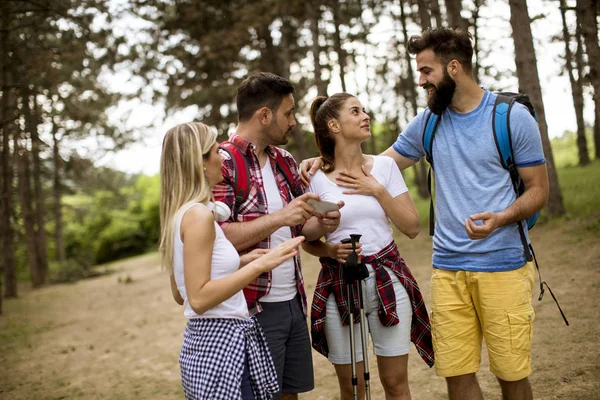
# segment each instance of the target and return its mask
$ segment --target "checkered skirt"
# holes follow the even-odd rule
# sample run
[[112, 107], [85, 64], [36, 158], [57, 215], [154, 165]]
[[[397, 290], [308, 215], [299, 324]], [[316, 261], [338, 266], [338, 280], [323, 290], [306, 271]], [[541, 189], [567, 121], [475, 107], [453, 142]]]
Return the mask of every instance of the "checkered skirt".
[[242, 400], [241, 385], [245, 359], [248, 358], [251, 385], [256, 400], [269, 400], [278, 390], [277, 374], [263, 332], [256, 319], [253, 317], [247, 320], [218, 318], [201, 318], [189, 320], [185, 332], [179, 360], [181, 369], [182, 383], [186, 399], [203, 400]]

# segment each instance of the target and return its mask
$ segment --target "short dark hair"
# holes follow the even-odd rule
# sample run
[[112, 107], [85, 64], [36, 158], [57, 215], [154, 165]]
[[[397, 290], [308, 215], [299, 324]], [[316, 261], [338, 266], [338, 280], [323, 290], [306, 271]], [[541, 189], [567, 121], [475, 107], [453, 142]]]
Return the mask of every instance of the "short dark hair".
[[459, 28], [454, 29], [446, 27], [438, 27], [436, 28], [428, 28], [420, 35], [413, 36], [409, 39], [408, 46], [408, 50], [410, 54], [417, 54], [429, 49], [446, 64], [455, 59], [461, 64], [466, 71], [472, 71], [472, 65], [473, 49], [471, 41], [471, 34], [466, 30]]
[[241, 122], [248, 121], [254, 114], [259, 109], [266, 106], [272, 111], [276, 111], [282, 101], [284, 96], [294, 93], [294, 86], [290, 81], [272, 73], [262, 72], [250, 76], [245, 79], [239, 87], [237, 91], [236, 101], [238, 114], [238, 120]]

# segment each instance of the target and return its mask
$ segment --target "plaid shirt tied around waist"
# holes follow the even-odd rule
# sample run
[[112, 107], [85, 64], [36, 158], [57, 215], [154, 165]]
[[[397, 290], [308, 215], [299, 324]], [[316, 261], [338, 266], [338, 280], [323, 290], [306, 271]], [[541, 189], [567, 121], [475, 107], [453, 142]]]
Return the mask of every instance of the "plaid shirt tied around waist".
[[[247, 199], [240, 207], [237, 214], [237, 219], [233, 221], [233, 213], [229, 220], [219, 223], [225, 233], [228, 225], [233, 222], [248, 222], [268, 214], [268, 205], [259, 161], [256, 155], [256, 148], [253, 143], [237, 135], [233, 134], [228, 140], [240, 148], [245, 157], [250, 179], [250, 191]], [[298, 187], [303, 187], [301, 183], [296, 162], [289, 152], [269, 145], [265, 150], [272, 168], [277, 185], [280, 190], [281, 197], [284, 207], [292, 201], [294, 197], [285, 177], [276, 164], [276, 152], [280, 153], [284, 161], [297, 181]], [[220, 152], [223, 157], [222, 172], [224, 180], [213, 188], [213, 193], [215, 200], [224, 202], [232, 211], [235, 203], [234, 176], [235, 178], [234, 164], [227, 152]], [[248, 285], [243, 291], [248, 305], [249, 313], [253, 316], [262, 311], [259, 300], [270, 292], [272, 281], [272, 274], [270, 271], [260, 275], [257, 279]], [[307, 301], [302, 274], [299, 254], [294, 257], [296, 286], [302, 300], [304, 314], [307, 315]], [[244, 251], [249, 252], [256, 248], [270, 249], [270, 236]], [[296, 237], [302, 234], [302, 226], [290, 227], [292, 237]]]
[[179, 360], [181, 369], [182, 385], [187, 399], [204, 400], [242, 400], [241, 387], [244, 364], [247, 357], [252, 390], [256, 400], [270, 400], [279, 389], [276, 372], [264, 334], [257, 320], [253, 317], [247, 320], [220, 318], [198, 318], [189, 320], [185, 332]]
[[[396, 299], [390, 274], [382, 267], [387, 267], [392, 270], [406, 290], [412, 304], [411, 339], [422, 359], [432, 368], [434, 361], [430, 320], [418, 284], [409, 269], [400, 255], [396, 245], [393, 241], [376, 254], [361, 258], [365, 264], [371, 264], [374, 269], [379, 300], [378, 316], [382, 326], [387, 327], [399, 324], [399, 319], [396, 309]], [[320, 353], [327, 357], [329, 352], [324, 329], [327, 299], [333, 293], [342, 321], [343, 327], [349, 324], [349, 306], [346, 296], [346, 283], [343, 276], [343, 264], [332, 258], [319, 258], [322, 266], [314, 294], [311, 311], [311, 324], [312, 346]], [[354, 321], [359, 322], [359, 314], [358, 291], [354, 289]]]

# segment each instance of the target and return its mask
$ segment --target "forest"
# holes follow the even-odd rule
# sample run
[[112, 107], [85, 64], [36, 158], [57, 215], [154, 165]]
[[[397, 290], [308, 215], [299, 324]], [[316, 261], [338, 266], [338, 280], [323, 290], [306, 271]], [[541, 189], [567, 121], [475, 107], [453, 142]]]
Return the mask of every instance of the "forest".
[[[273, 72], [294, 82], [297, 125], [286, 148], [299, 161], [317, 155], [307, 109], [316, 96], [348, 91], [358, 97], [371, 115], [371, 137], [363, 150], [374, 155], [386, 149], [427, 103], [425, 91], [418, 87], [415, 59], [405, 50], [409, 38], [430, 27], [446, 26], [470, 31], [474, 47], [474, 75], [484, 89], [527, 93], [537, 113], [550, 184], [549, 200], [531, 236], [542, 272], [554, 291], [539, 302], [537, 284], [534, 290], [535, 325], [532, 349], [533, 371], [531, 382], [536, 399], [593, 399], [600, 390], [598, 339], [600, 268], [600, 51], [598, 31], [599, 1], [591, 0], [1, 0], [0, 5], [0, 319], [0, 399], [183, 399], [178, 361], [185, 318], [171, 296], [167, 276], [158, 258], [160, 174], [140, 172], [139, 164], [159, 165], [161, 136], [176, 122], [202, 121], [217, 131], [221, 141], [236, 129], [235, 90], [245, 77], [259, 71]], [[428, 164], [423, 160], [403, 173], [421, 220], [421, 234], [413, 241], [395, 237], [428, 302], [431, 271], [431, 239], [427, 234], [430, 198], [427, 188]], [[412, 397], [421, 400], [447, 399], [445, 382], [421, 362], [413, 349], [408, 363]], [[313, 352], [316, 388], [299, 398], [334, 400], [339, 393], [334, 371], [328, 360]], [[478, 378], [485, 398], [498, 399], [499, 389], [484, 352]], [[309, 300], [321, 267], [316, 258], [302, 254], [302, 267]], [[372, 366], [373, 398], [384, 398], [376, 367]], [[556, 295], [569, 321], [566, 327], [551, 297]], [[105, 160], [126, 154], [126, 163], [112, 164]], [[143, 151], [153, 143], [159, 150]], [[556, 89], [559, 79], [566, 89]]]
[[[244, 77], [255, 71], [271, 71], [291, 80], [296, 87], [298, 125], [287, 148], [299, 161], [315, 154], [314, 142], [307, 119], [307, 106], [314, 96], [351, 88], [366, 99], [375, 125], [366, 150], [374, 154], [388, 147], [399, 132], [425, 105], [424, 93], [416, 84], [414, 62], [405, 49], [410, 36], [432, 26], [462, 27], [472, 33], [475, 52], [475, 76], [489, 89], [504, 89], [507, 85], [530, 96], [537, 112], [551, 186], [550, 199], [543, 215], [547, 221], [568, 215], [560, 168], [579, 166], [581, 176], [596, 165], [600, 152], [600, 51], [598, 44], [598, 3], [592, 0], [572, 1], [560, 0], [528, 1], [458, 0], [294, 0], [284, 1], [134, 0], [5, 0], [0, 7], [0, 76], [1, 186], [1, 287], [3, 298], [17, 298], [19, 283], [29, 283], [34, 289], [50, 283], [73, 281], [96, 274], [95, 265], [155, 250], [160, 229], [158, 215], [159, 176], [129, 173], [97, 164], [103, 155], [123, 150], [141, 141], [155, 119], [148, 118], [147, 126], [131, 128], [121, 105], [142, 101], [163, 106], [167, 116], [193, 106], [196, 118], [214, 127], [224, 140], [236, 125], [234, 90]], [[532, 22], [560, 15], [561, 26], [555, 26], [553, 40], [563, 48], [556, 62], [569, 79], [571, 99], [576, 123], [560, 137], [550, 140], [542, 95], [545, 83], [539, 78]], [[504, 68], [494, 59], [495, 36], [485, 32], [498, 20], [504, 20], [510, 28], [502, 33], [514, 48], [514, 69]], [[406, 174], [416, 198], [427, 199], [426, 166], [424, 160]], [[570, 161], [564, 163], [553, 154], [566, 141], [572, 145], [565, 153]], [[584, 109], [592, 111], [593, 118], [584, 119]]]

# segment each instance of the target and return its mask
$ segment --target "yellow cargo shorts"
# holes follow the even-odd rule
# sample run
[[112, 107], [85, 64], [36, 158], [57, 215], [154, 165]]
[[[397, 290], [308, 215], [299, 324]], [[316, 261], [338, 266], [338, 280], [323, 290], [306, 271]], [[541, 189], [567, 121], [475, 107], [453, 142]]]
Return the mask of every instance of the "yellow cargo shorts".
[[481, 356], [482, 337], [485, 339], [490, 361], [490, 371], [499, 378], [506, 381], [516, 381], [527, 377], [531, 372], [531, 345], [535, 315], [531, 302], [531, 298], [534, 281], [534, 263], [528, 263], [519, 269], [503, 272], [483, 272], [451, 271], [434, 268], [431, 280], [431, 316], [436, 375], [443, 377], [451, 377], [478, 372]]

